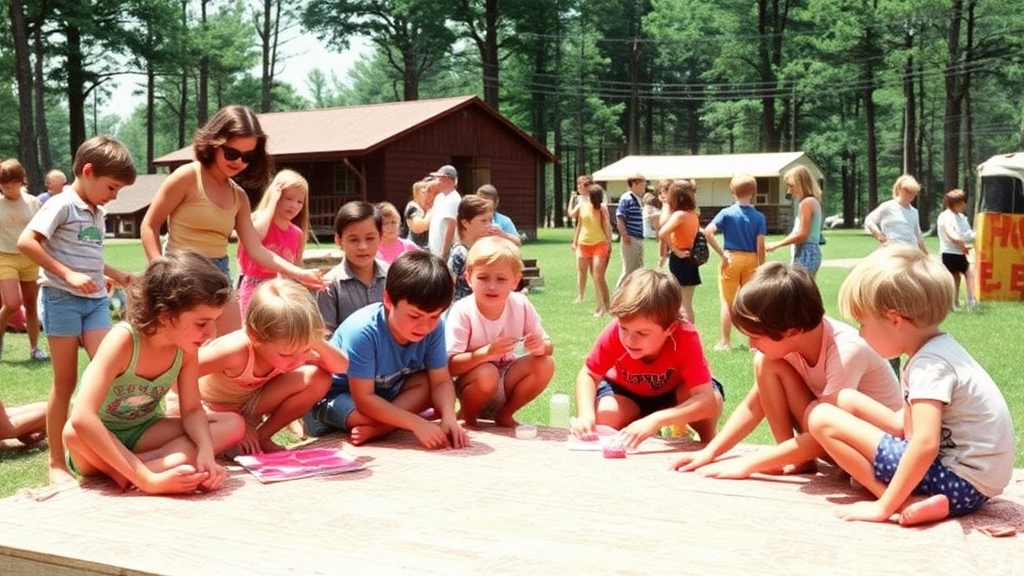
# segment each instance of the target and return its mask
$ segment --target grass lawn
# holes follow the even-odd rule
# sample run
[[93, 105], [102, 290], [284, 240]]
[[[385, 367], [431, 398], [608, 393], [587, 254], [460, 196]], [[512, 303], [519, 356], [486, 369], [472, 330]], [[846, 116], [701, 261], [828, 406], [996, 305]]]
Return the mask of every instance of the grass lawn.
[[[594, 294], [592, 284], [588, 282], [586, 302], [577, 306], [572, 305], [575, 294], [575, 262], [570, 250], [571, 230], [541, 230], [539, 240], [523, 247], [523, 257], [537, 258], [546, 285], [530, 294], [555, 345], [556, 372], [551, 386], [540, 398], [519, 412], [518, 419], [543, 424], [547, 422], [550, 395], [555, 392], [572, 393], [574, 379], [597, 334], [609, 319], [593, 318]], [[983, 303], [975, 313], [960, 312], [951, 315], [944, 325], [945, 329], [963, 343], [1001, 386], [1016, 422], [1024, 422], [1024, 388], [1018, 388], [1013, 356], [1020, 353], [1020, 326], [1024, 325], [1024, 307], [1019, 303]], [[0, 397], [9, 406], [46, 399], [52, 376], [48, 365], [29, 363], [27, 340], [21, 333], [7, 336], [3, 361], [0, 365]], [[44, 448], [0, 450], [0, 497], [9, 495], [20, 488], [45, 484], [46, 452]], [[714, 375], [726, 385], [726, 417], [752, 386], [752, 353], [741, 347], [729, 352], [707, 352]], [[697, 326], [708, 351], [717, 340], [718, 324], [717, 266], [714, 259], [701, 269], [704, 284], [696, 290], [694, 304]], [[823, 252], [826, 259], [857, 258], [876, 248], [874, 240], [858, 231], [829, 231]], [[105, 249], [110, 264], [132, 271], [142, 270], [144, 258], [139, 242], [110, 241]], [[839, 287], [848, 272], [847, 268], [822, 267], [817, 277], [828, 314], [838, 317], [837, 295]], [[614, 286], [620, 270], [620, 255], [616, 244], [608, 273], [609, 284]], [[747, 441], [755, 443], [769, 443], [771, 438], [764, 424]], [[1016, 466], [1024, 466], [1024, 442], [1018, 427]], [[656, 265], [656, 246], [650, 241], [644, 250], [647, 265]], [[768, 256], [773, 260], [789, 260], [789, 251], [782, 250]], [[937, 252], [937, 239], [929, 238], [929, 250]], [[737, 334], [733, 334], [733, 345], [746, 342]], [[85, 367], [86, 357], [82, 353], [79, 367]]]

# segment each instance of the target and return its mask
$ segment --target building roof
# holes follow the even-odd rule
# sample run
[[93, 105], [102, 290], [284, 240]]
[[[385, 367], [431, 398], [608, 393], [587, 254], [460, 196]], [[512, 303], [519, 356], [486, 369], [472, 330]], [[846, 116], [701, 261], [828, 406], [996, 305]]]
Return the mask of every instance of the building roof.
[[142, 174], [137, 176], [135, 183], [120, 190], [117, 199], [104, 206], [107, 215], [120, 215], [131, 214], [147, 208], [151, 203], [160, 186], [168, 176], [167, 174]]
[[614, 163], [594, 172], [593, 177], [596, 182], [624, 181], [634, 174], [639, 173], [649, 180], [656, 180], [668, 178], [730, 178], [737, 173], [745, 173], [755, 177], [779, 176], [791, 167], [799, 164], [806, 165], [816, 179], [824, 177], [820, 167], [803, 152], [784, 152], [779, 153], [726, 154], [722, 155], [668, 156], [647, 156], [635, 155], [625, 157]]
[[[475, 96], [458, 97], [321, 109], [257, 114], [261, 125], [268, 136], [267, 149], [276, 159], [285, 160], [296, 157], [307, 159], [311, 156], [334, 157], [369, 153], [438, 118], [455, 113], [468, 107], [478, 107], [527, 141], [542, 156], [551, 162], [556, 160], [546, 148]], [[153, 165], [176, 165], [193, 160], [192, 146], [188, 146], [155, 159]]]
[[978, 165], [978, 172], [980, 176], [999, 175], [1020, 175], [1024, 174], [1024, 152], [1015, 152], [1017, 153], [1002, 154], [991, 157], [984, 162]]

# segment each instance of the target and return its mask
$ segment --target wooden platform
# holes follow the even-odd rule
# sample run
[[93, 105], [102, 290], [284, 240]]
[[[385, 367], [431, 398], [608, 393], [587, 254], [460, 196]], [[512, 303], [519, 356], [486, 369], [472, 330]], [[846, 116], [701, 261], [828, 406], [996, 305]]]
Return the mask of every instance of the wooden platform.
[[[846, 523], [834, 517], [834, 504], [853, 501], [858, 496], [833, 468], [812, 477], [737, 481], [715, 480], [666, 471], [673, 451], [693, 447], [666, 444], [622, 460], [604, 460], [599, 452], [568, 452], [563, 431], [542, 429], [537, 440], [516, 440], [506, 431], [472, 433], [473, 447], [462, 451], [427, 452], [405, 433], [370, 447], [344, 449], [368, 462], [367, 470], [351, 474], [263, 485], [241, 470], [234, 471], [224, 491], [176, 498], [114, 493], [112, 483], [68, 488], [39, 501], [23, 494], [0, 501], [0, 574], [339, 574], [343, 573], [512, 574], [1024, 574], [1024, 547], [1019, 537], [991, 538], [977, 527], [998, 522], [1024, 530], [1024, 474], [1018, 472], [1006, 495], [990, 502], [976, 515], [914, 530], [890, 524]], [[338, 445], [340, 438], [320, 440], [321, 444]]]

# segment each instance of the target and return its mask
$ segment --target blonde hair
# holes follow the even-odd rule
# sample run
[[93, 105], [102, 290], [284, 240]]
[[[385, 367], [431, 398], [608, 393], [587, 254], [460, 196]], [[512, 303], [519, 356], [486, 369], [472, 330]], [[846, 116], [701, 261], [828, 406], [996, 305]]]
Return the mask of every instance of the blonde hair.
[[286, 189], [299, 188], [307, 195], [302, 210], [292, 219], [292, 223], [301, 229], [303, 243], [308, 239], [310, 226], [309, 207], [309, 188], [307, 180], [299, 173], [289, 169], [283, 169], [276, 174], [271, 182], [265, 190], [258, 204], [254, 210], [254, 214], [265, 210], [276, 211], [276, 206], [270, 206], [273, 188], [279, 187], [282, 194]]
[[293, 349], [312, 346], [316, 342], [326, 337], [327, 333], [323, 319], [315, 300], [309, 290], [292, 280], [278, 278], [261, 283], [253, 293], [245, 320], [246, 330], [250, 337], [260, 342], [279, 342]]
[[786, 172], [784, 176], [784, 181], [792, 180], [793, 186], [798, 192], [801, 199], [810, 196], [821, 202], [822, 192], [817, 182], [805, 166], [800, 165], [793, 168]]
[[486, 236], [475, 242], [467, 253], [466, 269], [471, 272], [475, 266], [487, 266], [495, 264], [504, 264], [509, 266], [514, 274], [518, 275], [522, 273], [523, 266], [519, 250], [511, 241], [497, 236]]
[[914, 176], [907, 174], [900, 175], [895, 182], [892, 191], [893, 198], [898, 197], [901, 189], [906, 189], [916, 193], [920, 192], [920, 185]]
[[664, 270], [641, 268], [629, 274], [615, 293], [611, 301], [610, 314], [620, 320], [645, 317], [666, 329], [679, 318], [679, 310], [682, 300], [682, 293], [679, 285], [673, 276]]
[[[738, 198], [743, 198], [748, 199], [753, 197], [757, 191], [757, 186], [756, 179], [752, 176], [748, 174], [739, 173], [734, 175], [730, 182], [730, 191]], [[793, 171], [791, 170], [787, 177], [788, 178]]]
[[883, 317], [892, 310], [919, 327], [939, 325], [949, 313], [956, 293], [952, 275], [938, 262], [915, 247], [905, 246], [882, 247], [870, 254], [854, 267], [841, 286], [839, 294], [840, 311], [846, 317], [858, 320], [870, 317]]
[[375, 207], [382, 217], [389, 217], [397, 219], [401, 222], [401, 215], [395, 206], [389, 202], [385, 201], [377, 203]]

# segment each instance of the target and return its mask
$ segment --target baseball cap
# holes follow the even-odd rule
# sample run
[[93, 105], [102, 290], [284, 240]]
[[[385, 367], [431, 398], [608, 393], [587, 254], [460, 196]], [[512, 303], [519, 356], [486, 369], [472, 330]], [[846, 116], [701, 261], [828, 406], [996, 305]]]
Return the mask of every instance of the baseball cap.
[[445, 176], [454, 180], [458, 180], [458, 175], [457, 171], [453, 166], [449, 165], [443, 165], [436, 171], [431, 173], [430, 176], [439, 177]]

